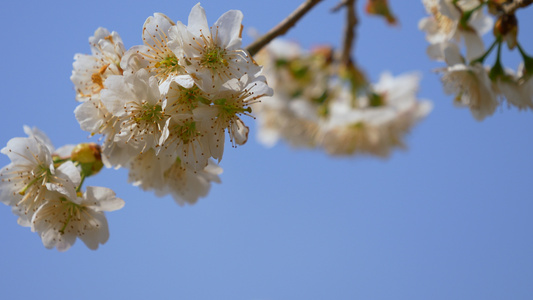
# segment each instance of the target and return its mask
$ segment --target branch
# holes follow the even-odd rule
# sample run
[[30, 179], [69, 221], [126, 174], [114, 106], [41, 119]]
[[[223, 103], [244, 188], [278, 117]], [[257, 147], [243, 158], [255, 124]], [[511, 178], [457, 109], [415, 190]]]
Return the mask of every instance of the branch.
[[517, 9], [522, 8], [528, 6], [533, 3], [533, 0], [514, 0], [508, 3], [502, 4], [502, 9], [505, 14], [513, 14]]
[[275, 38], [279, 36], [284, 34], [292, 27], [309, 11], [317, 4], [323, 0], [308, 0], [303, 3], [285, 19], [267, 33], [255, 41], [245, 49], [253, 56], [266, 45]]
[[[346, 0], [340, 4], [345, 7], [346, 11], [346, 25], [345, 29], [341, 55], [341, 63], [345, 65], [352, 63], [351, 53], [356, 36], [355, 29], [358, 23], [358, 19], [356, 15], [356, 0]], [[338, 5], [335, 9], [339, 9]]]

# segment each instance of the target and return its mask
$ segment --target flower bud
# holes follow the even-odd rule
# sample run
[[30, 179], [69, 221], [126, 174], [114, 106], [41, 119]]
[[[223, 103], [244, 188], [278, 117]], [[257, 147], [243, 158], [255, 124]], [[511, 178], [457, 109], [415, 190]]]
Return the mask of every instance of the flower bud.
[[513, 14], [504, 14], [499, 17], [494, 26], [494, 35], [497, 37], [501, 37], [507, 44], [509, 49], [513, 49], [517, 45], [518, 23], [516, 16]]
[[71, 160], [74, 162], [78, 162], [82, 168], [82, 172], [84, 172], [86, 176], [90, 176], [95, 174], [99, 172], [102, 168], [103, 164], [101, 156], [101, 148], [98, 144], [94, 143], [82, 143], [75, 146], [71, 153]]
[[397, 23], [397, 19], [392, 13], [387, 0], [368, 0], [367, 4], [366, 5], [366, 12], [371, 15], [374, 15], [384, 17], [389, 25], [396, 25]]
[[507, 0], [490, 0], [487, 4], [489, 13], [490, 13], [495, 16], [496, 16], [500, 13], [502, 4], [506, 3]]

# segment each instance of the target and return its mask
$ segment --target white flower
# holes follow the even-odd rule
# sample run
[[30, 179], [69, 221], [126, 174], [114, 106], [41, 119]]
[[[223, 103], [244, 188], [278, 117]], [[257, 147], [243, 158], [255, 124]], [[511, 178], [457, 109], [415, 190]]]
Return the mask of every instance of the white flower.
[[526, 99], [527, 99], [526, 102], [531, 106], [529, 107], [533, 109], [533, 76], [529, 76], [529, 77], [524, 78], [520, 83], [519, 87], [521, 95]]
[[478, 63], [473, 66], [460, 64], [454, 65], [442, 70], [443, 75], [441, 79], [443, 83], [445, 93], [456, 95], [456, 103], [460, 105], [469, 107], [474, 118], [481, 122], [485, 117], [493, 114], [499, 104], [495, 94], [492, 89], [492, 85], [485, 68]]
[[210, 150], [212, 157], [220, 161], [222, 157], [224, 144], [224, 133], [227, 128], [232, 144], [242, 145], [247, 141], [249, 129], [238, 116], [243, 115], [250, 115], [251, 111], [250, 105], [258, 102], [263, 97], [272, 95], [273, 91], [266, 83], [265, 76], [254, 77], [245, 75], [239, 79], [233, 79], [225, 83], [221, 88], [218, 93], [212, 95], [213, 104], [200, 106], [194, 110], [194, 117], [200, 120], [209, 120], [210, 124], [209, 129], [206, 133], [209, 139]]
[[495, 93], [492, 87], [492, 83], [488, 75], [488, 71], [479, 63], [472, 65], [465, 65], [464, 60], [460, 54], [457, 45], [450, 44], [444, 51], [445, 59], [449, 66], [439, 71], [443, 74], [441, 79], [443, 83], [445, 93], [455, 95], [456, 104], [469, 107], [474, 118], [481, 122], [485, 117], [493, 114], [499, 104]]
[[518, 69], [517, 76], [519, 78], [518, 81], [520, 93], [522, 96], [530, 106], [533, 110], [533, 77], [531, 74], [527, 74], [527, 73], [523, 64], [521, 64]]
[[147, 191], [152, 190], [160, 197], [171, 194], [178, 204], [183, 205], [186, 203], [193, 204], [197, 202], [198, 198], [206, 196], [210, 188], [212, 182], [220, 183], [220, 179], [218, 175], [222, 174], [222, 169], [211, 160], [202, 169], [197, 171], [184, 167], [179, 158], [174, 158], [174, 161], [170, 163], [166, 160], [160, 158], [160, 155], [156, 155], [154, 151], [150, 150], [140, 155], [130, 162], [129, 169], [129, 182]]
[[102, 28], [98, 28], [95, 32], [94, 36], [88, 39], [91, 46], [92, 55], [77, 54], [73, 65], [74, 69], [71, 78], [77, 90], [76, 99], [82, 102], [75, 110], [75, 115], [82, 129], [91, 133], [91, 135], [98, 134], [103, 134], [106, 138], [103, 146], [104, 162], [109, 167], [112, 165], [118, 167], [126, 163], [127, 156], [122, 154], [124, 149], [116, 146], [112, 139], [120, 128], [117, 125], [118, 119], [110, 113], [100, 99], [100, 93], [105, 87], [105, 80], [111, 76], [120, 76], [123, 72], [120, 63], [125, 51], [124, 46], [120, 37], [116, 32], [109, 33], [108, 29]]
[[215, 163], [211, 160], [209, 160], [208, 164], [202, 171], [195, 171], [182, 167], [180, 162], [178, 161], [171, 166], [164, 174], [164, 182], [167, 188], [161, 193], [155, 192], [160, 196], [167, 194], [171, 194], [176, 202], [180, 205], [184, 205], [185, 203], [192, 204], [197, 203], [198, 198], [207, 196], [211, 186], [211, 182], [221, 183], [218, 175], [222, 174], [222, 169]]
[[36, 127], [30, 128], [31, 127], [25, 125], [24, 127], [23, 125], [24, 134], [25, 132], [28, 136], [28, 137], [37, 139], [42, 144], [47, 147], [51, 154], [55, 152], [55, 148], [53, 144], [47, 135], [42, 131]]
[[176, 159], [168, 160], [161, 155], [156, 155], [155, 150], [149, 148], [149, 150], [139, 155], [130, 161], [128, 167], [129, 171], [128, 176], [128, 182], [132, 183], [134, 186], [138, 186], [144, 190], [157, 190], [155, 191], [163, 190], [165, 184], [164, 183], [163, 175], [165, 170], [166, 170], [174, 163]]
[[[502, 99], [506, 99], [509, 104], [516, 107], [521, 110], [526, 109], [531, 109], [533, 105], [531, 94], [528, 94], [527, 89], [527, 81], [520, 80], [520, 77], [511, 70], [510, 69], [506, 69], [504, 74], [497, 76], [493, 82], [493, 88], [497, 94], [501, 96]], [[524, 82], [526, 83], [524, 86]]]
[[417, 101], [416, 94], [418, 88], [419, 76], [415, 74], [409, 74], [393, 77], [388, 73], [384, 73], [377, 84], [372, 87], [373, 93], [368, 96], [359, 96], [353, 102], [353, 97], [350, 91], [346, 89], [330, 106], [329, 120], [322, 125], [322, 135], [320, 139], [321, 145], [329, 153], [335, 155], [351, 155], [357, 153], [371, 154], [386, 158], [394, 147], [404, 147], [403, 138], [416, 123], [430, 112], [431, 104], [426, 101]]
[[96, 99], [91, 98], [81, 104], [74, 110], [75, 116], [82, 130], [90, 132], [91, 136], [96, 134], [100, 134], [105, 138], [102, 147], [103, 162], [107, 167], [112, 167], [119, 168], [128, 163], [130, 157], [127, 153], [127, 149], [114, 142], [114, 138], [120, 131], [120, 127], [119, 118], [109, 112], [98, 96]]
[[180, 158], [184, 167], [193, 169], [194, 170], [201, 170], [206, 166], [211, 155], [209, 144], [209, 140], [205, 133], [209, 131], [207, 124], [207, 122], [195, 119], [193, 115], [188, 117], [184, 116], [181, 118], [172, 118], [172, 122], [169, 126], [169, 136], [164, 146], [164, 150], [160, 153], [175, 158]]
[[459, 42], [462, 38], [465, 43], [467, 51], [466, 57], [469, 61], [482, 55], [484, 51], [484, 44], [480, 37], [492, 28], [493, 22], [492, 18], [484, 14], [481, 9], [476, 10], [470, 17], [468, 21], [468, 28], [463, 28], [460, 24], [462, 13], [474, 9], [480, 2], [476, 0], [462, 0], [454, 4], [452, 0], [422, 0], [425, 6], [427, 11], [431, 16], [421, 20], [419, 24], [419, 29], [426, 32], [426, 38], [431, 45], [428, 48], [428, 54], [432, 59], [439, 60], [444, 60], [444, 49], [449, 42]]
[[[294, 147], [300, 147], [311, 148], [316, 147], [316, 139], [319, 133], [320, 127], [320, 117], [317, 113], [317, 107], [313, 106], [307, 99], [290, 99], [290, 97], [283, 98], [276, 90], [276, 94], [255, 106], [259, 108], [257, 115], [257, 121], [259, 125], [257, 139], [264, 145], [268, 147], [274, 146], [280, 138]], [[282, 107], [274, 107], [268, 103], [273, 101], [284, 102], [289, 105]]]
[[39, 208], [35, 213], [31, 221], [32, 231], [38, 232], [45, 247], [49, 249], [56, 247], [60, 251], [66, 251], [75, 243], [76, 238], [80, 238], [86, 245], [89, 249], [96, 250], [100, 244], [106, 243], [109, 237], [108, 223], [103, 212], [118, 210], [124, 206], [124, 200], [115, 197], [115, 193], [111, 189], [100, 187], [88, 187], [83, 196], [67, 197], [56, 192], [49, 192], [46, 196], [46, 203]]
[[[125, 53], [120, 66], [128, 73], [133, 73], [141, 68], [145, 68], [152, 76], [156, 76], [161, 83], [169, 77], [181, 75], [185, 73], [183, 67], [179, 65], [177, 55], [168, 47], [169, 39], [168, 32], [171, 27], [175, 25], [167, 16], [161, 13], [155, 13], [153, 17], [148, 17], [143, 26], [143, 41], [144, 45], [135, 46], [131, 48]], [[181, 58], [181, 52], [178, 47], [172, 47]]]
[[[264, 73], [270, 86], [276, 91], [276, 95], [280, 94], [284, 95], [276, 98], [287, 98], [281, 101], [284, 103], [290, 102], [290, 98], [300, 98], [316, 100], [324, 96], [330, 86], [330, 82], [332, 73], [330, 69], [332, 49], [328, 47], [317, 47], [310, 53], [303, 50], [295, 43], [277, 39], [258, 54], [258, 61], [265, 65]], [[278, 106], [280, 101], [265, 101], [266, 106]]]
[[31, 133], [29, 138], [13, 138], [8, 142], [6, 147], [0, 151], [11, 159], [11, 163], [0, 170], [0, 201], [13, 207], [13, 212], [20, 217], [19, 224], [26, 226], [27, 222], [43, 202], [44, 196], [47, 191], [55, 191], [63, 195], [70, 197], [75, 196], [77, 187], [81, 180], [79, 172], [72, 162], [65, 162], [55, 169], [51, 151], [51, 144], [45, 144], [42, 140], [49, 140], [42, 132], [25, 128], [26, 133]]
[[197, 82], [200, 88], [207, 92], [212, 92], [225, 82], [233, 78], [239, 78], [245, 74], [256, 75], [261, 68], [254, 64], [249, 54], [241, 46], [241, 24], [243, 16], [241, 12], [236, 10], [231, 10], [225, 13], [209, 28], [204, 9], [199, 3], [192, 8], [188, 21], [188, 27], [179, 22], [169, 30], [169, 37], [177, 43], [168, 44], [180, 59], [180, 63]]
[[106, 87], [101, 93], [101, 100], [110, 113], [117, 118], [116, 124], [121, 128], [113, 137], [113, 143], [117, 143], [119, 147], [128, 149], [126, 151], [130, 158], [131, 158], [146, 150], [152, 148], [159, 152], [158, 149], [168, 136], [168, 125], [169, 119], [165, 113], [166, 101], [164, 94], [160, 93], [157, 77], [150, 77], [146, 70], [142, 69], [133, 74], [126, 74], [123, 76], [112, 76], [107, 79], [105, 83]]
[[[284, 110], [271, 110], [270, 115], [271, 128], [276, 128], [279, 133], [287, 143], [294, 147], [312, 148], [317, 146], [317, 138], [320, 133], [320, 124], [323, 117], [320, 113], [320, 107], [318, 103], [314, 103], [306, 98], [301, 97], [293, 99], [285, 98], [285, 101], [288, 105]], [[272, 98], [284, 97], [277, 94]], [[266, 116], [261, 112], [262, 118]], [[266, 100], [267, 103], [273, 98]]]
[[116, 32], [110, 33], [106, 28], [99, 28], [95, 31], [94, 36], [89, 38], [92, 55], [78, 54], [74, 56], [73, 70], [71, 80], [74, 84], [76, 89], [76, 99], [83, 102], [92, 97], [98, 97], [99, 92], [104, 88], [104, 83], [107, 77], [111, 75], [122, 75], [122, 70], [120, 67], [120, 62], [125, 50], [124, 46], [120, 37]]
[[190, 76], [181, 76], [170, 83], [166, 97], [168, 103], [166, 111], [171, 120], [169, 124], [169, 135], [163, 146], [162, 154], [172, 158], [172, 162], [179, 158], [185, 167], [197, 170], [202, 170], [207, 164], [208, 159], [212, 156], [209, 147], [209, 141], [205, 133], [208, 129], [206, 120], [195, 118], [193, 111], [200, 105], [208, 105], [211, 103], [210, 96], [197, 87]]
[[283, 139], [293, 147], [316, 147], [317, 143], [316, 139], [318, 134], [321, 120], [324, 116], [327, 101], [335, 96], [336, 90], [331, 83], [332, 79], [331, 57], [332, 53], [330, 47], [317, 47], [310, 53], [303, 50], [295, 43], [277, 39], [257, 54], [257, 59], [260, 63], [265, 65], [264, 72], [269, 84], [275, 91], [274, 95], [253, 106], [259, 124], [258, 137], [259, 141], [267, 146], [273, 146], [279, 139]]

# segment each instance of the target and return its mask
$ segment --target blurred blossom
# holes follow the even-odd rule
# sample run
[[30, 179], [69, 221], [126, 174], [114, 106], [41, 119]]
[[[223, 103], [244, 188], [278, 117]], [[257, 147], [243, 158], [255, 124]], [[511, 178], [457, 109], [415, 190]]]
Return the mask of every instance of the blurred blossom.
[[[515, 107], [521, 110], [531, 109], [533, 94], [528, 86], [528, 74], [518, 72], [503, 66], [502, 44], [506, 43], [511, 51], [518, 48], [524, 60], [524, 64], [530, 64], [531, 58], [527, 56], [519, 46], [517, 38], [518, 22], [513, 12], [507, 14], [503, 8], [505, 1], [493, 1], [488, 3], [488, 11], [484, 7], [487, 3], [474, 0], [422, 0], [429, 16], [422, 19], [419, 23], [419, 28], [426, 33], [426, 39], [430, 44], [427, 51], [430, 58], [439, 61], [445, 61], [448, 66], [437, 71], [442, 74], [441, 79], [446, 93], [454, 96], [456, 105], [470, 108], [474, 118], [480, 121], [493, 114], [498, 106], [506, 102], [509, 107]], [[486, 50], [482, 37], [491, 30], [494, 35], [492, 45]], [[486, 58], [494, 51], [496, 52], [496, 60], [492, 66], [484, 66]]]
[[394, 77], [388, 73], [384, 73], [377, 84], [365, 84], [363, 88], [341, 78], [337, 74], [338, 67], [334, 62], [333, 51], [326, 51], [321, 47], [310, 52], [303, 51], [294, 43], [276, 40], [260, 54], [258, 60], [265, 64], [265, 71], [269, 83], [275, 90], [274, 96], [257, 105], [259, 129], [258, 139], [265, 145], [272, 146], [281, 138], [294, 147], [320, 147], [332, 155], [369, 154], [382, 157], [388, 156], [394, 147], [404, 147], [403, 138], [416, 122], [426, 116], [431, 110], [431, 104], [426, 101], [418, 101], [416, 96], [420, 76], [412, 74]]

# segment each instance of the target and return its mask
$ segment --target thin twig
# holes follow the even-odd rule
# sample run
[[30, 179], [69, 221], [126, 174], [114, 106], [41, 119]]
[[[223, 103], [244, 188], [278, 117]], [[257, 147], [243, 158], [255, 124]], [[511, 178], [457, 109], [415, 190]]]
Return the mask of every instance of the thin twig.
[[317, 4], [323, 0], [308, 0], [303, 3], [285, 19], [267, 33], [255, 41], [245, 49], [253, 56], [266, 45], [275, 38], [279, 36], [284, 34], [292, 27], [310, 10]]
[[335, 13], [336, 12], [343, 8], [349, 0], [344, 0], [340, 2], [337, 5], [331, 9], [331, 12]]
[[343, 42], [341, 56], [341, 64], [347, 65], [353, 62], [351, 54], [354, 43], [356, 37], [355, 28], [358, 23], [358, 19], [356, 15], [356, 0], [347, 0], [343, 2], [343, 6], [346, 10], [346, 22]]
[[525, 7], [533, 3], [533, 0], [512, 0], [514, 1], [508, 3], [502, 4], [502, 9], [505, 14], [513, 14], [517, 9]]

